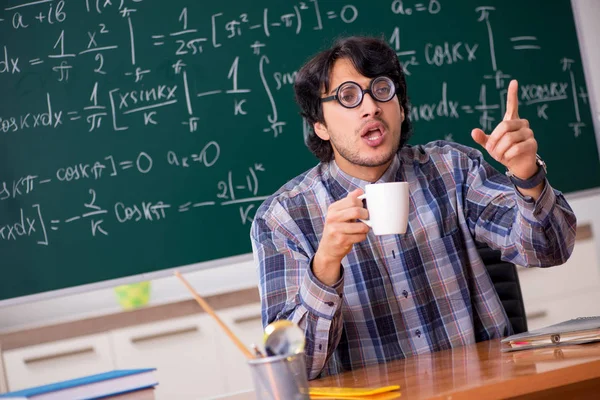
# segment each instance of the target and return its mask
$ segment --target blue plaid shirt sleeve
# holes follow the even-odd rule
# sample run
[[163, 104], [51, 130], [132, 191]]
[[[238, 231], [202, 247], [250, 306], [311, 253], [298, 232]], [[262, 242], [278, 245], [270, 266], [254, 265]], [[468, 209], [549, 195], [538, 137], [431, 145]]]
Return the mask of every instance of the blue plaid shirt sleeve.
[[479, 241], [487, 243], [490, 247], [501, 250], [504, 260], [523, 266], [549, 267], [566, 262], [574, 248], [576, 224], [576, 218], [562, 194], [551, 187], [546, 179], [543, 192], [537, 200], [521, 195], [504, 174], [497, 171], [483, 159], [482, 154], [476, 150], [469, 151], [470, 162], [465, 188], [467, 188], [466, 201], [467, 220], [473, 236]]
[[344, 281], [343, 272], [340, 280], [330, 287], [325, 285], [316, 278], [311, 269], [312, 258], [307, 255], [298, 241], [305, 236], [283, 208], [275, 207], [277, 216], [270, 212], [268, 221], [263, 218], [255, 218], [251, 232], [251, 237], [255, 259], [259, 269], [262, 315], [263, 326], [280, 319], [287, 319], [296, 323], [305, 332], [306, 344], [306, 361], [309, 379], [314, 379], [319, 375], [338, 344], [342, 331], [341, 307]]

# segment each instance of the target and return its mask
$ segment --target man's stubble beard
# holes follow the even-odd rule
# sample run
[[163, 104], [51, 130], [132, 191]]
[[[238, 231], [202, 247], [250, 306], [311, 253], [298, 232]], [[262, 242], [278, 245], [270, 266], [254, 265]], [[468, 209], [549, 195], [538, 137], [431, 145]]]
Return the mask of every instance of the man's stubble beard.
[[390, 161], [394, 157], [397, 152], [399, 148], [399, 143], [396, 143], [394, 147], [387, 154], [382, 154], [376, 158], [371, 158], [361, 157], [359, 151], [352, 151], [348, 149], [342, 148], [342, 149], [335, 147], [340, 156], [352, 164], [363, 167], [376, 167], [384, 165]]
[[[401, 136], [401, 132], [400, 132], [397, 140], [389, 153], [383, 154], [374, 159], [361, 157], [359, 150], [353, 150], [348, 147], [339, 147], [334, 144], [332, 139], [331, 144], [337, 151], [342, 158], [354, 165], [365, 167], [378, 167], [386, 164], [393, 158], [398, 151], [400, 146], [399, 140]], [[376, 118], [377, 121], [383, 124], [389, 135], [389, 125], [382, 119]], [[360, 132], [364, 126], [371, 121], [367, 121], [353, 133], [357, 136], [360, 136]]]

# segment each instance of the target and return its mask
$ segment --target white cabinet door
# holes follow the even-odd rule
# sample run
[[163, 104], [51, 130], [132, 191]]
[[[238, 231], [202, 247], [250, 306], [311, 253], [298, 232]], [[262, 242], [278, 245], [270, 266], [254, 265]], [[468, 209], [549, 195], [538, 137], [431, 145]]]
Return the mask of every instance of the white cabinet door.
[[9, 390], [17, 390], [109, 371], [114, 369], [108, 334], [98, 334], [27, 347], [6, 351], [3, 354]]
[[158, 400], [176, 399], [180, 400], [199, 399], [224, 393], [225, 387], [219, 360], [222, 355], [215, 340], [216, 325], [208, 315], [196, 315], [116, 330], [110, 333], [117, 367], [122, 369], [131, 368], [157, 368], [156, 374], [158, 382], [155, 393]]
[[519, 267], [519, 278], [524, 300], [529, 331], [549, 325], [555, 324], [573, 318], [584, 316], [600, 315], [600, 273], [599, 256], [596, 250], [596, 244], [593, 239], [576, 241], [572, 256], [564, 265], [548, 268], [535, 268], [525, 269]]
[[[263, 348], [262, 344], [263, 332], [261, 317], [260, 302], [248, 305], [242, 306], [220, 311], [219, 314], [223, 320], [251, 351], [251, 345], [255, 344], [261, 349]], [[253, 385], [247, 360], [241, 352], [224, 333], [220, 335], [223, 358], [226, 362], [223, 371], [227, 393], [253, 389]]]
[[583, 291], [600, 290], [600, 274], [599, 255], [596, 250], [596, 244], [594, 240], [589, 239], [576, 242], [572, 255], [565, 264], [549, 268], [518, 268], [520, 282], [526, 306], [532, 302], [554, 300], [558, 297], [567, 298]]
[[529, 330], [541, 329], [541, 328], [575, 318], [580, 317], [588, 317], [600, 315], [600, 291], [596, 290], [579, 292], [574, 295], [564, 299], [559, 298], [543, 302], [537, 302], [527, 308], [527, 313], [528, 317], [527, 321]]

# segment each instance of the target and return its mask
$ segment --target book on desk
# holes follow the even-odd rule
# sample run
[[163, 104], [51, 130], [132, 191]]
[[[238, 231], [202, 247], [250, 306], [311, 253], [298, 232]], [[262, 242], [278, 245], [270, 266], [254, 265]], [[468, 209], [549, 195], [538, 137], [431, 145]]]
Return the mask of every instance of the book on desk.
[[577, 344], [582, 344], [600, 341], [600, 316], [582, 317], [573, 319], [539, 329], [526, 332], [506, 337], [501, 342], [506, 345], [501, 350], [505, 352], [538, 348]]
[[155, 368], [150, 368], [146, 369], [137, 369], [117, 370], [54, 383], [2, 394], [0, 394], [0, 400], [4, 400], [8, 399], [15, 400], [88, 400], [104, 398], [115, 396], [125, 399], [124, 394], [129, 393], [133, 394], [148, 389], [154, 388], [158, 383], [154, 374]]

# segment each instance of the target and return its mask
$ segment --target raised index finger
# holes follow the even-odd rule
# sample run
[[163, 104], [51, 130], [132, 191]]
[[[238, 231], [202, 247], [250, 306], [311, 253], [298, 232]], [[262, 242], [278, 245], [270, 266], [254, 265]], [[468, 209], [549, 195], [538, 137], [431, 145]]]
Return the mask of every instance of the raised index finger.
[[505, 122], [507, 120], [519, 119], [518, 110], [518, 82], [515, 80], [511, 80], [508, 88], [507, 95], [506, 112], [504, 118]]

